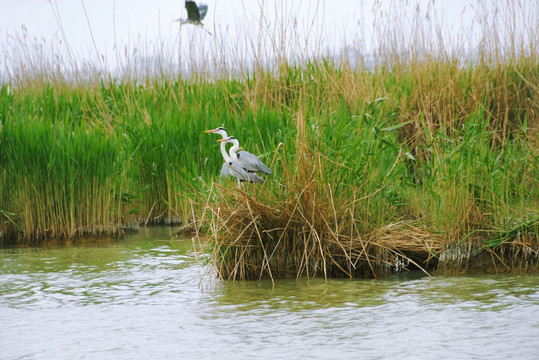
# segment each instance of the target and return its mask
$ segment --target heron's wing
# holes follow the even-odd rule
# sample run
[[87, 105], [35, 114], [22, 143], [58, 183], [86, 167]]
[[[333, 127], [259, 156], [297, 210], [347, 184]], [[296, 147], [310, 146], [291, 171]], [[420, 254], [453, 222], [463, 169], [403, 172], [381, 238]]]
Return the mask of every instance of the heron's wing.
[[232, 176], [241, 181], [245, 181], [259, 183], [264, 183], [264, 179], [257, 175], [253, 173], [249, 173], [238, 164], [233, 162], [230, 164], [225, 162], [222, 166], [220, 176], [223, 177]]
[[198, 7], [199, 11], [200, 19], [201, 22], [205, 17], [206, 15], [208, 10], [208, 6], [207, 4], [203, 4], [201, 3]]
[[188, 20], [193, 21], [200, 21], [201, 17], [198, 6], [196, 5], [195, 1], [185, 1], [185, 7], [187, 11], [188, 16]]
[[232, 172], [231, 174], [231, 169], [227, 163], [225, 162], [224, 162], [221, 169], [220, 174], [221, 177], [233, 176]]
[[[241, 181], [247, 181], [251, 183], [259, 183], [263, 184], [265, 180], [254, 172], [248, 172], [243, 169], [242, 169], [244, 172], [242, 177], [236, 177]], [[237, 164], [235, 165], [239, 167]]]
[[222, 166], [220, 174], [221, 177], [232, 176], [240, 180], [247, 180], [249, 177], [249, 173], [239, 165], [238, 164], [233, 162], [229, 163], [225, 162]]
[[255, 183], [259, 183], [264, 184], [265, 181], [264, 178], [263, 178], [258, 175], [254, 173], [250, 173], [249, 176], [249, 182]]
[[261, 172], [269, 175], [272, 174], [271, 169], [264, 164], [260, 159], [251, 153], [245, 151], [241, 151], [237, 153], [238, 162], [242, 168], [248, 171]]

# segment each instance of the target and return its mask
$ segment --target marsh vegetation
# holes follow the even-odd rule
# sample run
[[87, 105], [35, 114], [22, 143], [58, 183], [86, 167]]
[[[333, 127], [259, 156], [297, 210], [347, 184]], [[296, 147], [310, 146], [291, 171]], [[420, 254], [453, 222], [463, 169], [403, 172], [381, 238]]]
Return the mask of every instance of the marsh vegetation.
[[[96, 78], [75, 74], [69, 79], [55, 70], [59, 65], [29, 60], [10, 69], [16, 75], [0, 87], [0, 238], [19, 243], [90, 236], [120, 235], [124, 227], [139, 223], [174, 222], [193, 225], [198, 242], [211, 245], [212, 261], [223, 279], [295, 276], [382, 276], [397, 267], [436, 268], [447, 272], [537, 270], [539, 255], [539, 39], [532, 15], [523, 26], [523, 35], [509, 25], [502, 33], [485, 25], [479, 45], [469, 53], [430, 35], [430, 20], [417, 18], [413, 39], [402, 39], [397, 30], [400, 22], [384, 22], [384, 40], [368, 57], [356, 52], [290, 58], [283, 47], [281, 56], [266, 58], [261, 49], [249, 65], [235, 64], [227, 53], [221, 75], [213, 64], [206, 62], [207, 69], [190, 75], [162, 70], [159, 75], [112, 77], [98, 72]], [[222, 162], [215, 139], [202, 131], [222, 125], [274, 170], [264, 185], [238, 187], [235, 183], [217, 179]], [[283, 28], [276, 38], [287, 38], [290, 30]]]

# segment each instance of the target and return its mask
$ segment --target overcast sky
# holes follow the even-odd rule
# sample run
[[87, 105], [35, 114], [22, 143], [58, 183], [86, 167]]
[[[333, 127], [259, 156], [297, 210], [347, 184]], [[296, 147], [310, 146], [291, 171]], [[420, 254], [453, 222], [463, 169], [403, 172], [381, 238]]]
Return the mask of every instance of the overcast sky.
[[[414, 29], [414, 19], [417, 14], [424, 20], [423, 25], [433, 38], [439, 36], [438, 26], [449, 43], [473, 45], [480, 36], [479, 13], [488, 11], [491, 1], [456, 0], [447, 1], [411, 0], [407, 1], [395, 0], [380, 1], [360, 0], [319, 1], [297, 0], [208, 0], [209, 10], [204, 22], [211, 35], [194, 26], [180, 26], [174, 19], [186, 16], [183, 0], [0, 0], [0, 39], [3, 52], [19, 43], [40, 43], [66, 58], [86, 59], [91, 62], [101, 62], [112, 69], [136, 52], [139, 56], [186, 57], [194, 48], [203, 50], [206, 61], [229, 54], [239, 58], [253, 57], [253, 50], [261, 55], [271, 57], [286, 48], [288, 53], [313, 53], [338, 52], [347, 47], [354, 47], [366, 53], [377, 49], [388, 28], [387, 22], [403, 21], [398, 34], [405, 37]], [[527, 15], [537, 19], [538, 14]], [[535, 12], [538, 7], [529, 5]], [[534, 5], [534, 1], [523, 1]]]

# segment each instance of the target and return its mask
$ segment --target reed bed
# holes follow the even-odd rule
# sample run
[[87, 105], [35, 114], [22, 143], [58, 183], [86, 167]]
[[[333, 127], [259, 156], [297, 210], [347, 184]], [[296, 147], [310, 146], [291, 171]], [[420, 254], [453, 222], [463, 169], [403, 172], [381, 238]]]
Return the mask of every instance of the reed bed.
[[[506, 233], [500, 241], [485, 241], [505, 225], [499, 224], [500, 206], [509, 201], [514, 202], [518, 195], [498, 192], [497, 187], [515, 183], [514, 172], [497, 175], [501, 170], [500, 166], [492, 166], [491, 161], [515, 150], [507, 148], [503, 153], [493, 151], [490, 134], [474, 122], [475, 115], [467, 121], [470, 126], [465, 136], [449, 139], [442, 136], [430, 145], [440, 151], [432, 158], [422, 161], [407, 152], [404, 144], [398, 143], [403, 125], [384, 126], [386, 119], [376, 116], [379, 101], [367, 106], [372, 111], [354, 119], [358, 122], [351, 128], [352, 114], [348, 120], [316, 119], [310, 125], [300, 111], [296, 120], [296, 142], [289, 153], [287, 145], [279, 144], [274, 157], [275, 180], [266, 182], [261, 189], [252, 186], [244, 188], [216, 186], [209, 196], [205, 216], [211, 225], [208, 231], [212, 236], [213, 260], [221, 277], [227, 279], [293, 276], [347, 276], [382, 276], [397, 268], [437, 269], [441, 257], [445, 271], [450, 271], [446, 260], [452, 246], [473, 248], [476, 253], [495, 251], [515, 245], [524, 249], [521, 254], [532, 259], [530, 269], [537, 267], [537, 219], [534, 211], [524, 216], [530, 219], [525, 228], [528, 242], [521, 246], [515, 237], [525, 231], [514, 230]], [[461, 261], [470, 257], [463, 252], [451, 266], [454, 272], [475, 267]], [[536, 195], [536, 180], [529, 179], [534, 184], [530, 189], [529, 200], [523, 208], [531, 209]], [[518, 174], [527, 170], [535, 155], [531, 156], [518, 167], [511, 169]], [[410, 163], [410, 159], [430, 169], [429, 173], [419, 173]], [[348, 157], [342, 147], [343, 142], [351, 148]], [[474, 160], [466, 162], [460, 155], [461, 151]], [[337, 114], [335, 119], [347, 119], [346, 114]], [[481, 160], [490, 166], [482, 166]]]
[[[91, 235], [120, 235], [124, 226], [140, 223], [191, 223], [200, 242], [210, 244], [212, 262], [223, 279], [249, 279], [290, 276], [380, 277], [396, 269], [417, 268], [450, 272], [537, 270], [539, 213], [539, 45], [537, 29], [529, 25], [521, 38], [517, 33], [495, 34], [485, 25], [483, 39], [471, 55], [429, 38], [430, 17], [416, 19], [416, 33], [409, 39], [400, 38], [399, 20], [380, 17], [379, 32], [385, 35], [378, 48], [370, 49], [373, 65], [362, 53], [318, 54], [300, 58], [303, 48], [289, 49], [293, 41], [279, 52], [279, 44], [290, 36], [288, 26], [275, 35], [270, 59], [259, 41], [251, 41], [253, 66], [235, 63], [225, 47], [218, 63], [193, 51], [194, 68], [182, 57], [179, 64], [161, 61], [162, 69], [132, 69], [129, 76], [116, 78], [94, 69], [68, 77], [53, 60], [10, 50], [12, 80], [0, 85], [0, 238], [14, 242], [42, 242], [48, 239], [68, 239]], [[274, 171], [263, 186], [242, 186], [216, 178], [222, 163], [215, 140], [202, 131], [222, 125], [241, 141], [243, 147], [261, 157]], [[195, 70], [187, 76], [173, 66]], [[535, 24], [533, 16], [522, 20]]]
[[[537, 78], [537, 65], [525, 59], [519, 71], [508, 68], [502, 72], [513, 72], [514, 77], [496, 78], [501, 72], [479, 67], [455, 73], [453, 63], [427, 63], [402, 73], [363, 73], [325, 63], [314, 76], [311, 69], [289, 69], [293, 77], [312, 80], [295, 83], [295, 91], [283, 95], [280, 88], [269, 85], [264, 92], [270, 107], [276, 99], [285, 98], [287, 105], [296, 109], [294, 141], [275, 145], [275, 180], [267, 182], [261, 189], [217, 188], [211, 193], [207, 208], [214, 262], [221, 277], [227, 279], [293, 276], [380, 276], [398, 268], [438, 269], [442, 272], [481, 271], [536, 271], [538, 264], [538, 218], [537, 103], [532, 83], [523, 79]], [[434, 65], [439, 73], [448, 75], [436, 88], [416, 83], [406, 92], [407, 85], [394, 79], [399, 75], [407, 77], [410, 70], [419, 79], [431, 79]], [[512, 94], [503, 112], [493, 97], [500, 94], [484, 88], [484, 80], [488, 83], [510, 80], [503, 87]], [[481, 101], [472, 105], [466, 97], [438, 88], [444, 83], [459, 82], [458, 94], [480, 92]], [[365, 87], [353, 89], [360, 94], [352, 103], [345, 100], [350, 89], [343, 86], [350, 77]], [[367, 84], [379, 84], [382, 78], [386, 86], [383, 97]], [[475, 76], [481, 79], [478, 83], [468, 81]], [[329, 104], [339, 104], [337, 110]]]
[[[305, 156], [298, 156], [294, 165], [300, 169], [294, 172], [285, 167], [280, 180], [287, 184], [277, 197], [264, 187], [263, 189], [230, 187], [216, 184], [210, 196], [219, 200], [209, 202], [204, 214], [207, 218], [212, 247], [212, 261], [216, 266], [219, 276], [224, 279], [246, 279], [312, 276], [333, 277], [377, 277], [387, 275], [400, 263], [404, 261], [416, 267], [422, 267], [443, 250], [440, 236], [429, 231], [423, 226], [406, 221], [402, 221], [377, 228], [365, 224], [364, 220], [369, 208], [373, 207], [371, 201], [384, 187], [365, 195], [362, 189], [353, 189], [350, 197], [342, 198], [336, 195], [330, 183], [321, 183], [316, 180], [328, 166], [320, 155], [302, 144], [297, 151], [313, 155], [315, 161], [305, 163]], [[365, 233], [365, 228], [371, 228], [370, 232]], [[285, 178], [291, 175], [296, 178]]]
[[0, 135], [4, 160], [2, 189], [4, 216], [8, 221], [1, 233], [16, 232], [22, 241], [38, 241], [51, 238], [65, 238], [106, 234], [114, 235], [121, 231], [121, 207], [122, 175], [121, 156], [114, 144], [99, 136], [87, 134], [85, 130], [77, 127], [66, 129], [64, 124], [52, 124], [28, 119], [25, 124], [6, 122]]

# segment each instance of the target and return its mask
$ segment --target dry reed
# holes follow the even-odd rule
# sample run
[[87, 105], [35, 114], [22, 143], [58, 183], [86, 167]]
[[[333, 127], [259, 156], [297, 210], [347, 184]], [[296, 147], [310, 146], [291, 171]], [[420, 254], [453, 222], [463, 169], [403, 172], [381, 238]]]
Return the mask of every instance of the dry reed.
[[[313, 148], [306, 134], [304, 118], [300, 111], [297, 118], [298, 133], [294, 156], [287, 154], [286, 147], [278, 145], [273, 162], [282, 166], [276, 190], [267, 184], [260, 188], [250, 185], [243, 187], [215, 184], [208, 196], [203, 215], [209, 225], [208, 231], [212, 250], [212, 261], [221, 279], [245, 279], [291, 277], [377, 277], [386, 275], [404, 261], [416, 268], [423, 268], [442, 251], [443, 237], [428, 231], [423, 225], [407, 221], [402, 221], [379, 228], [370, 225], [365, 232], [364, 216], [373, 197], [382, 192], [384, 185], [366, 194], [364, 186], [352, 189], [350, 195], [336, 194], [333, 182], [339, 180], [330, 178], [327, 173], [336, 168], [346, 168]], [[290, 164], [288, 156], [296, 159]]]

